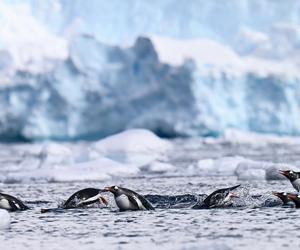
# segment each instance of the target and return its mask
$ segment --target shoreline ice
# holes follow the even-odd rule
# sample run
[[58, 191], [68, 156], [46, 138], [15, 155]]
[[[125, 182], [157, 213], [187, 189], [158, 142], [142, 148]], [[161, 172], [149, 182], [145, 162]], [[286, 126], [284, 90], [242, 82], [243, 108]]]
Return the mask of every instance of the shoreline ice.
[[[298, 170], [297, 161], [290, 162], [265, 160], [258, 155], [269, 152], [271, 159], [273, 153], [285, 156], [287, 152], [298, 155], [299, 139], [291, 137], [282, 137], [270, 135], [262, 135], [237, 131], [229, 131], [224, 137], [214, 138], [183, 139], [183, 144], [187, 144], [190, 149], [183, 145], [179, 147], [177, 141], [161, 139], [150, 131], [142, 129], [134, 129], [125, 131], [92, 143], [56, 143], [52, 142], [40, 144], [0, 144], [2, 155], [1, 159], [3, 163], [0, 168], [0, 183], [9, 183], [56, 182], [89, 181], [106, 181], [112, 179], [159, 175], [168, 176], [192, 176], [196, 175], [203, 176], [235, 176], [240, 181], [271, 180], [285, 180], [282, 176], [278, 174], [278, 169], [289, 169]], [[242, 148], [234, 154], [226, 152], [228, 147], [229, 151]], [[252, 158], [246, 154], [247, 151], [252, 152]], [[278, 148], [277, 151], [271, 151], [273, 147]], [[205, 152], [209, 152], [208, 156]]]

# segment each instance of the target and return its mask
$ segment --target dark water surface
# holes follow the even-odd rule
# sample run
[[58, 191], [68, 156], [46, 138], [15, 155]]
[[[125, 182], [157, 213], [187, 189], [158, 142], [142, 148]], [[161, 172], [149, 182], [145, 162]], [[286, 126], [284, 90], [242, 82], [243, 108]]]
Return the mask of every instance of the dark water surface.
[[[189, 194], [209, 193], [217, 186], [221, 187], [233, 185], [237, 183], [236, 177], [186, 177], [142, 178], [125, 179], [107, 183], [101, 182], [30, 184], [13, 184], [5, 185], [5, 191], [19, 196], [32, 207], [32, 210], [21, 212], [11, 213], [12, 224], [9, 230], [0, 232], [1, 249], [65, 249], [148, 249], [152, 248], [159, 249], [282, 249], [288, 247], [295, 249], [300, 248], [300, 210], [279, 207], [265, 207], [265, 200], [272, 200], [271, 191], [284, 189], [288, 185], [283, 181], [242, 183], [244, 187], [238, 191], [240, 196], [235, 203], [238, 207], [224, 209], [194, 210], [188, 208], [176, 209], [158, 209], [154, 211], [118, 212], [110, 195], [112, 207], [108, 208], [97, 208], [66, 210], [60, 212], [40, 213], [40, 208], [55, 207], [75, 191], [87, 187], [102, 187], [108, 184], [117, 184], [129, 187], [143, 194]], [[261, 198], [255, 199], [249, 195], [260, 194]]]

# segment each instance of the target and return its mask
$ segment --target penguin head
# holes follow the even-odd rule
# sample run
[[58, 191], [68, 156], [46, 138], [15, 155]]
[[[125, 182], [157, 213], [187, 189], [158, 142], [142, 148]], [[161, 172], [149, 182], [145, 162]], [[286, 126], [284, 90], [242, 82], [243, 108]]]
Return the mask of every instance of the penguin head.
[[232, 192], [229, 192], [226, 198], [229, 198], [227, 199], [232, 200], [234, 198], [239, 198], [239, 197], [236, 193]]
[[300, 205], [300, 196], [295, 194], [289, 193], [287, 195], [289, 200], [292, 200], [297, 206], [297, 204]]
[[280, 199], [284, 202], [286, 202], [290, 200], [288, 197], [288, 194], [285, 192], [272, 192], [272, 194]]
[[106, 187], [105, 186], [104, 191], [107, 191], [112, 193], [117, 196], [118, 195], [123, 191], [121, 191], [122, 189], [121, 188], [115, 185], [116, 186]]
[[295, 180], [299, 178], [300, 178], [300, 173], [298, 172], [296, 172], [292, 170], [279, 170], [279, 173], [287, 178], [291, 181], [293, 182]]
[[239, 198], [239, 197], [236, 193], [232, 192], [228, 192], [228, 193], [225, 198], [223, 202], [223, 203], [227, 204], [225, 203], [231, 203], [234, 198]]

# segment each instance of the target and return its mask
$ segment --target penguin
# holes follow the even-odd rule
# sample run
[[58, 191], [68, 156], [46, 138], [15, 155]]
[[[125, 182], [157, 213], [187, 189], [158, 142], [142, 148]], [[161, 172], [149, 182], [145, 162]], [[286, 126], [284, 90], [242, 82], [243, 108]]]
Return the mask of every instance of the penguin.
[[291, 183], [297, 192], [299, 192], [300, 190], [300, 172], [296, 172], [292, 170], [279, 170], [279, 173], [289, 179]]
[[233, 190], [239, 187], [241, 185], [237, 185], [232, 187], [227, 188], [219, 189], [215, 191], [209, 195], [202, 201], [199, 202], [192, 206], [192, 209], [205, 209], [221, 207], [227, 207], [232, 205], [232, 199], [238, 197], [235, 193], [231, 192]]
[[93, 204], [98, 202], [107, 206], [108, 205], [108, 201], [100, 194], [105, 190], [93, 188], [86, 188], [76, 192], [69, 197], [66, 202], [62, 203], [64, 204], [58, 208], [42, 209], [41, 208], [41, 213], [45, 213], [51, 211], [56, 211], [60, 209], [69, 209], [82, 207]]
[[118, 186], [110, 186], [112, 187], [107, 187], [103, 190], [113, 193], [116, 203], [120, 211], [135, 210], [154, 210], [154, 208], [148, 200], [141, 195], [129, 189], [120, 187]]
[[107, 200], [101, 195], [102, 189], [90, 188], [85, 188], [87, 189], [83, 189], [76, 192], [68, 198], [66, 202], [62, 205], [62, 208], [66, 209], [82, 207], [83, 206], [85, 206], [98, 202], [101, 204], [105, 204], [107, 207], [108, 203]]
[[285, 206], [289, 206], [290, 208], [290, 206], [295, 207], [295, 203], [290, 199], [289, 200], [288, 193], [284, 192], [272, 192], [273, 195], [277, 197], [281, 200], [283, 204], [281, 205]]
[[29, 209], [22, 201], [10, 195], [4, 193], [0, 193], [0, 208], [10, 211], [21, 211]]
[[287, 195], [289, 199], [293, 201], [295, 203], [295, 207], [298, 208], [300, 208], [300, 195], [289, 193], [287, 194], [289, 195]]

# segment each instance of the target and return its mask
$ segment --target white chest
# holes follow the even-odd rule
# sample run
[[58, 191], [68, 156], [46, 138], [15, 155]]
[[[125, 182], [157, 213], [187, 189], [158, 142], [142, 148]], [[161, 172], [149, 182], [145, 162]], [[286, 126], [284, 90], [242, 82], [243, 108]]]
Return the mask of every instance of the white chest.
[[0, 208], [8, 210], [12, 209], [11, 208], [11, 207], [7, 199], [3, 198], [1, 199], [0, 200]]
[[145, 210], [145, 208], [142, 204], [139, 199], [136, 198], [136, 203], [131, 202], [126, 195], [123, 194], [115, 198], [117, 206], [122, 210]]
[[300, 190], [300, 179], [296, 179], [296, 180], [292, 182], [293, 187], [299, 192]]

